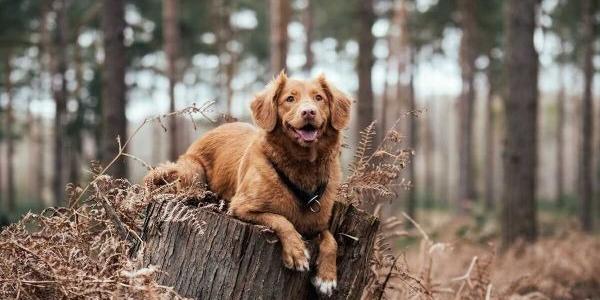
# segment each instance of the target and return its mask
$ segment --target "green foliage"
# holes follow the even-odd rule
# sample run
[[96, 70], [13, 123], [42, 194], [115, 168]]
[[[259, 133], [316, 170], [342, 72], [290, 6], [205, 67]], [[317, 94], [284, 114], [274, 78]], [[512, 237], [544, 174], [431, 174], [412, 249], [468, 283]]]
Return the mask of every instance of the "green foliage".
[[267, 13], [269, 9], [267, 1], [240, 0], [235, 2], [234, 9], [239, 10], [248, 9], [252, 11], [256, 14], [257, 22], [256, 28], [249, 30], [245, 30], [237, 33], [238, 41], [245, 47], [241, 57], [255, 56], [258, 61], [268, 61], [269, 57], [269, 19]]
[[565, 194], [559, 199], [540, 199], [537, 203], [537, 208], [539, 211], [546, 212], [556, 215], [576, 215], [579, 211], [579, 204], [580, 200], [576, 195], [572, 194]]
[[[475, 13], [477, 24], [477, 35], [475, 45], [478, 56], [484, 56], [488, 58], [489, 62], [485, 70], [479, 71], [486, 71], [491, 80], [495, 90], [503, 85], [502, 81], [503, 67], [502, 57], [503, 41], [503, 5], [504, 1], [498, 0], [491, 0], [487, 1], [476, 1], [475, 9]], [[448, 28], [460, 29], [459, 19], [460, 17], [456, 0], [449, 0], [447, 1], [438, 1], [422, 12], [415, 8], [409, 20], [414, 46], [418, 49], [428, 46], [432, 48], [433, 53], [443, 53], [442, 42]]]
[[31, 31], [31, 28], [35, 25], [37, 12], [40, 2], [39, 0], [21, 0], [17, 1], [13, 0], [0, 0], [0, 48], [12, 48], [18, 46], [24, 46], [32, 44], [28, 35]]
[[427, 45], [432, 47], [435, 53], [442, 53], [442, 42], [445, 32], [448, 27], [458, 27], [456, 17], [457, 4], [455, 0], [448, 0], [446, 1], [438, 1], [429, 7], [424, 11], [420, 11], [417, 9], [410, 15], [409, 24], [412, 29], [412, 38], [414, 46], [418, 49]]
[[315, 38], [320, 39], [331, 37], [336, 39], [339, 47], [345, 42], [351, 39], [355, 39], [359, 29], [358, 27], [360, 23], [357, 19], [357, 0], [331, 0], [329, 1], [313, 1], [314, 16], [315, 28], [319, 28], [315, 32]]
[[579, 20], [582, 12], [581, 1], [559, 0], [556, 6], [547, 14], [551, 17], [552, 21], [551, 25], [545, 29], [557, 35], [563, 44], [560, 52], [555, 59], [560, 63], [566, 64], [571, 63], [577, 63], [577, 62], [581, 54], [576, 50], [581, 48], [582, 44], [581, 27], [579, 22], [575, 22], [572, 20]]
[[[188, 58], [199, 52], [215, 53], [216, 49], [212, 46], [202, 42], [201, 35], [212, 30], [211, 1], [180, 1], [179, 12], [179, 29], [181, 37], [179, 50], [181, 57]], [[163, 42], [162, 13], [162, 0], [133, 0], [131, 2], [141, 15], [143, 19], [152, 23], [152, 38], [148, 40], [135, 39], [134, 43], [128, 48], [129, 54], [133, 59], [142, 57], [147, 54], [162, 50]], [[142, 30], [137, 27], [137, 31]]]

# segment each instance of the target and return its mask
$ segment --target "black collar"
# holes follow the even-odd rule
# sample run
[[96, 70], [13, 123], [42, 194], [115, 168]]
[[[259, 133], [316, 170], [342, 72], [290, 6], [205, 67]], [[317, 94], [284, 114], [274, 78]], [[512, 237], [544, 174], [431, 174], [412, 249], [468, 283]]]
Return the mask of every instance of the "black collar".
[[269, 160], [273, 168], [276, 172], [280, 179], [293, 194], [294, 194], [295, 198], [303, 209], [308, 209], [315, 213], [319, 212], [321, 207], [320, 199], [321, 199], [326, 189], [328, 183], [329, 182], [325, 181], [318, 185], [314, 192], [308, 192], [303, 189], [299, 186], [292, 182], [290, 178], [280, 169], [277, 166], [273, 161]]

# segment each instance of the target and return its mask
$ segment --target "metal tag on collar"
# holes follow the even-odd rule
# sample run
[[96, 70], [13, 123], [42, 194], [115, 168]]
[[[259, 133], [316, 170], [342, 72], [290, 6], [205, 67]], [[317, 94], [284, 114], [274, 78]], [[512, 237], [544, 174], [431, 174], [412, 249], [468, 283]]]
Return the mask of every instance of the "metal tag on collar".
[[[318, 194], [314, 196], [307, 202], [307, 205], [309, 208], [311, 212], [316, 213], [320, 212], [321, 208], [321, 204], [319, 200], [318, 201], [319, 196]], [[313, 203], [317, 204], [316, 205], [316, 208], [313, 208]]]

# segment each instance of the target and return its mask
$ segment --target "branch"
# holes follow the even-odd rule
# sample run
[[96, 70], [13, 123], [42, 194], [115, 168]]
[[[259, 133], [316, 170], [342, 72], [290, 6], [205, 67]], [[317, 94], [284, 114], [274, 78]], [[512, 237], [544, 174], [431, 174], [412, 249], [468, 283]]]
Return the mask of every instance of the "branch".
[[198, 108], [194, 105], [178, 111], [172, 112], [158, 116], [146, 118], [134, 131], [125, 142], [126, 143], [122, 144], [119, 136], [117, 136], [117, 140], [119, 151], [115, 157], [110, 161], [108, 165], [101, 170], [90, 183], [88, 183], [77, 198], [69, 205], [69, 209], [73, 209], [75, 205], [79, 202], [93, 184], [95, 184], [100, 176], [106, 174], [107, 170], [122, 156], [129, 156], [125, 151], [126, 147], [143, 127], [147, 124], [153, 121], [161, 122], [161, 118], [166, 117], [173, 117], [182, 114], [192, 115], [194, 113], [199, 113], [213, 123], [216, 122], [210, 118], [206, 113], [214, 104], [214, 101], [208, 101]]

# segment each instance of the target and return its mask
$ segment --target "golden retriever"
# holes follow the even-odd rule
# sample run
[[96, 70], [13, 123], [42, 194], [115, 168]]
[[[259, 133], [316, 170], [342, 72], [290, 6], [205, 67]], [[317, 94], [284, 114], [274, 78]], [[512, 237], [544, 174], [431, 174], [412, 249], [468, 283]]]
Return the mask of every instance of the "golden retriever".
[[330, 296], [336, 286], [336, 271], [337, 243], [328, 228], [334, 200], [341, 176], [339, 157], [341, 149], [341, 130], [348, 126], [351, 102], [348, 97], [330, 84], [323, 75], [313, 80], [290, 79], [282, 71], [263, 91], [256, 95], [251, 104], [252, 116], [258, 128], [246, 123], [228, 123], [211, 130], [191, 145], [175, 164], [167, 164], [159, 167], [146, 176], [146, 181], [155, 184], [180, 180], [180, 184], [190, 184], [194, 178], [199, 178], [207, 183], [210, 189], [229, 202], [229, 213], [239, 219], [268, 227], [275, 232], [282, 244], [282, 258], [285, 267], [301, 271], [308, 271], [310, 257], [302, 237], [318, 236], [319, 246], [316, 275], [312, 281], [319, 292]]

